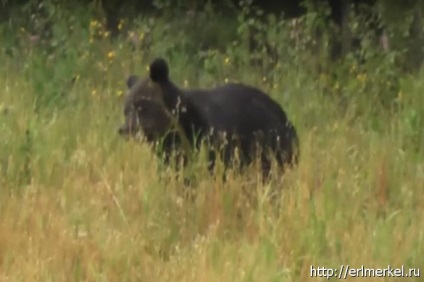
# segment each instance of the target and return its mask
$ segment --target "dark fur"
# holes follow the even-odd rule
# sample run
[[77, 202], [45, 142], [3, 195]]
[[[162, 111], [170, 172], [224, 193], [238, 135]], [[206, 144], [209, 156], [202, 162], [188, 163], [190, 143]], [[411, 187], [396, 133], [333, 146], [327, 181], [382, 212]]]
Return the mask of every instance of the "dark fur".
[[198, 147], [201, 141], [209, 141], [210, 149], [209, 156], [212, 170], [216, 156], [217, 149], [226, 144], [220, 152], [224, 162], [228, 167], [234, 158], [234, 150], [238, 147], [242, 166], [252, 163], [256, 156], [260, 156], [264, 177], [268, 176], [272, 157], [276, 159], [280, 166], [298, 164], [298, 137], [295, 129], [289, 121], [281, 107], [263, 92], [253, 87], [241, 84], [229, 84], [206, 90], [183, 90], [176, 86], [169, 78], [169, 71], [167, 63], [164, 59], [159, 58], [154, 60], [150, 66], [150, 77], [143, 80], [135, 76], [131, 76], [126, 80], [129, 91], [126, 97], [124, 108], [126, 123], [118, 130], [121, 135], [132, 135], [141, 131], [149, 143], [163, 139], [163, 148], [168, 156], [174, 149], [179, 148], [184, 152]]

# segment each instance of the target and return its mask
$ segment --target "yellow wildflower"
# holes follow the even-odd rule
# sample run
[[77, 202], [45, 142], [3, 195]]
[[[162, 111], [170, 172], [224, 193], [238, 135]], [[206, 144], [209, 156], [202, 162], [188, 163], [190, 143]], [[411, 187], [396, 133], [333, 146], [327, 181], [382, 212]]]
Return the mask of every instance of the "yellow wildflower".
[[121, 19], [118, 25], [118, 30], [122, 30], [124, 22], [122, 19]]
[[224, 61], [226, 63], [224, 64], [229, 64], [230, 60], [229, 56], [228, 58], [227, 56]]
[[335, 83], [334, 88], [335, 90], [339, 90], [340, 88], [340, 86], [338, 82], [336, 82], [336, 85]]
[[115, 52], [114, 51], [110, 51], [107, 55], [107, 56], [109, 60], [113, 60], [115, 57]]
[[93, 29], [99, 26], [99, 22], [96, 20], [91, 20], [90, 23], [90, 28]]
[[366, 73], [362, 73], [358, 74], [356, 78], [362, 83], [364, 83], [366, 81], [367, 77]]

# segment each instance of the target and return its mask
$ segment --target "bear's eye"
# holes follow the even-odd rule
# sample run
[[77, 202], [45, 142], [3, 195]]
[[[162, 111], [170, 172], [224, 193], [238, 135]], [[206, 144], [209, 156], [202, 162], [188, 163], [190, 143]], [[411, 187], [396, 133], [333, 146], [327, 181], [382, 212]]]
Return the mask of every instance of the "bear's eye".
[[140, 105], [139, 105], [135, 107], [136, 111], [140, 114], [145, 114], [147, 112], [147, 108]]

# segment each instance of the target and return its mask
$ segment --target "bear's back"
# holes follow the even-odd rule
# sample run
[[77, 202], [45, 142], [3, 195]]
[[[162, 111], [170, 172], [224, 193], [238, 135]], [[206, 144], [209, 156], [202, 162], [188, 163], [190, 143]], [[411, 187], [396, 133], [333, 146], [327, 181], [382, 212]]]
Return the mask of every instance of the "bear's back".
[[265, 131], [270, 130], [284, 130], [288, 122], [286, 115], [282, 108], [273, 100], [263, 92], [253, 87], [240, 84], [232, 83], [206, 90], [189, 90], [185, 91], [185, 95], [206, 118], [213, 127], [218, 130], [232, 131], [235, 130], [240, 133], [261, 130]]

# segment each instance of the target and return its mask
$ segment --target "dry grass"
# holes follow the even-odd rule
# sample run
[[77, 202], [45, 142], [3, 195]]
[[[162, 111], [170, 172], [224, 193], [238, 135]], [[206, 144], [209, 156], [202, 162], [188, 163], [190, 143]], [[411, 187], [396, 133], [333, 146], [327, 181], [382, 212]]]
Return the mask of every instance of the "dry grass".
[[[316, 281], [322, 280], [310, 276], [310, 265], [336, 268], [343, 264], [353, 267], [401, 267], [419, 267], [423, 265], [424, 196], [423, 187], [424, 179], [423, 146], [418, 152], [405, 147], [406, 134], [399, 115], [389, 116], [378, 133], [369, 127], [371, 117], [364, 114], [352, 122], [348, 116], [340, 114], [336, 105], [313, 91], [322, 91], [312, 85], [300, 85], [288, 75], [281, 79], [287, 91], [305, 95], [294, 95], [289, 105], [285, 105], [299, 130], [302, 152], [300, 166], [284, 176], [284, 188], [279, 175], [270, 187], [260, 187], [245, 176], [235, 176], [225, 184], [214, 180], [200, 169], [197, 200], [191, 201], [180, 198], [182, 184], [170, 178], [161, 179], [157, 163], [147, 147], [120, 140], [116, 133], [121, 117], [119, 100], [107, 86], [97, 88], [99, 95], [91, 96], [91, 88], [98, 80], [83, 79], [70, 93], [78, 102], [62, 109], [49, 117], [36, 118], [31, 110], [33, 90], [16, 74], [4, 72], [0, 84], [3, 106], [9, 110], [1, 114], [0, 193], [0, 281]], [[278, 211], [265, 200], [268, 189], [282, 189]], [[240, 192], [242, 187], [258, 191], [256, 202], [248, 201]], [[418, 98], [424, 88], [418, 82], [408, 95]], [[395, 278], [365, 278], [361, 281], [399, 281]], [[161, 171], [167, 177], [172, 171]], [[28, 129], [30, 139], [24, 137]]]

